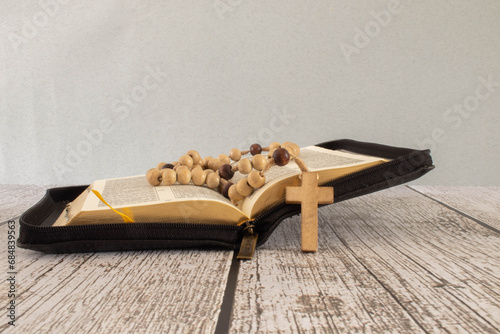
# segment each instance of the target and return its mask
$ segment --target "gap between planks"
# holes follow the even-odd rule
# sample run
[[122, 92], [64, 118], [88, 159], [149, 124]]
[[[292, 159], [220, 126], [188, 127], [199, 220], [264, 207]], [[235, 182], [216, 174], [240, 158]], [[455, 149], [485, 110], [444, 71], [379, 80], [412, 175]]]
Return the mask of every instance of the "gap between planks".
[[467, 218], [482, 226], [495, 232], [500, 234], [500, 230], [483, 221], [464, 212], [459, 209], [440, 200], [436, 198], [422, 192], [418, 190], [411, 186], [406, 185], [406, 187], [411, 190], [427, 198], [432, 200], [441, 205]]

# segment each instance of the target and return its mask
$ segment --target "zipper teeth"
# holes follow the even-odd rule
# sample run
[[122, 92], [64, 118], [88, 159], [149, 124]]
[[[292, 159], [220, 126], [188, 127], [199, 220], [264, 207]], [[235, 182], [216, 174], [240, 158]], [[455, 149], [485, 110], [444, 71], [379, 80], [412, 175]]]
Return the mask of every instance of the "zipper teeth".
[[180, 223], [158, 222], [147, 222], [148, 223], [116, 224], [106, 224], [84, 225], [60, 226], [61, 227], [45, 226], [36, 226], [28, 224], [25, 225], [32, 229], [45, 230], [56, 229], [61, 232], [79, 231], [117, 229], [123, 229], [134, 226], [132, 227], [156, 228], [160, 227], [179, 228], [188, 228], [201, 227], [211, 229], [226, 229], [235, 230], [242, 229], [240, 225], [207, 224], [201, 223]]

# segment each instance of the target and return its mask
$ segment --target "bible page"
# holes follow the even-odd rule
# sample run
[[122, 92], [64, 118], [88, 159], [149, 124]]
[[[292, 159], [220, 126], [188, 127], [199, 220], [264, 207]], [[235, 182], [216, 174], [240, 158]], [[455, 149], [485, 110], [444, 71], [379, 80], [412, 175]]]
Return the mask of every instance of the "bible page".
[[[139, 206], [143, 206], [168, 202], [193, 201], [204, 201], [208, 200], [220, 202], [228, 205], [233, 206], [230, 201], [217, 191], [204, 186], [196, 186], [192, 184], [184, 185], [177, 184], [169, 186], [162, 185], [156, 186], [151, 186], [147, 181], [145, 175], [136, 176], [95, 181], [92, 186], [92, 190], [97, 190], [111, 207], [116, 208]], [[109, 209], [106, 205], [99, 200], [93, 193], [89, 193], [85, 202], [82, 208], [83, 211], [90, 211], [104, 209]]]

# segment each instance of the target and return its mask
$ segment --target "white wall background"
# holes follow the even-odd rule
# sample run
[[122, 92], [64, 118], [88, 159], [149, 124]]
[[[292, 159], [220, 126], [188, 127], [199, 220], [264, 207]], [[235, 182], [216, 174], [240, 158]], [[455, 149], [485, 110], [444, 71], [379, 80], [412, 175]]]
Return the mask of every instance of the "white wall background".
[[161, 160], [173, 161], [190, 149], [197, 149], [204, 155], [227, 153], [231, 147], [248, 147], [252, 142], [293, 141], [303, 146], [334, 139], [348, 138], [416, 148], [431, 147], [437, 169], [416, 183], [450, 185], [500, 185], [499, 167], [500, 47], [500, 0], [413, 1], [259, 1], [221, 0], [197, 1], [117, 1], [80, 2], [64, 0], [26, 1], [2, 1], [0, 5], [0, 114], [0, 183], [43, 184], [86, 184], [96, 179], [141, 174]]

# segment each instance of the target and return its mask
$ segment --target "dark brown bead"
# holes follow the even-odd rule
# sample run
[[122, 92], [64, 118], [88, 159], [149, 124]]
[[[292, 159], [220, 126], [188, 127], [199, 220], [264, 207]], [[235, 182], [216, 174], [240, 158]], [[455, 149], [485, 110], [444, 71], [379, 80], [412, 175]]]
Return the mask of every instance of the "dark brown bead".
[[250, 146], [250, 154], [251, 152], [252, 156], [258, 154], [260, 154], [262, 151], [262, 146], [256, 143]]
[[228, 182], [226, 183], [222, 186], [221, 193], [222, 193], [224, 197], [229, 198], [228, 191], [229, 193], [229, 189], [233, 184], [232, 182]]
[[228, 164], [223, 164], [225, 165], [220, 166], [218, 170], [219, 172], [220, 177], [225, 178], [223, 179], [229, 180], [234, 176], [234, 172], [232, 170], [232, 166]]
[[273, 154], [273, 158], [277, 166], [285, 166], [290, 161], [290, 157], [289, 153], [286, 149], [282, 148], [279, 148], [275, 150]]
[[173, 169], [174, 167], [174, 165], [169, 163], [165, 164], [161, 169], [165, 169], [168, 168]]

